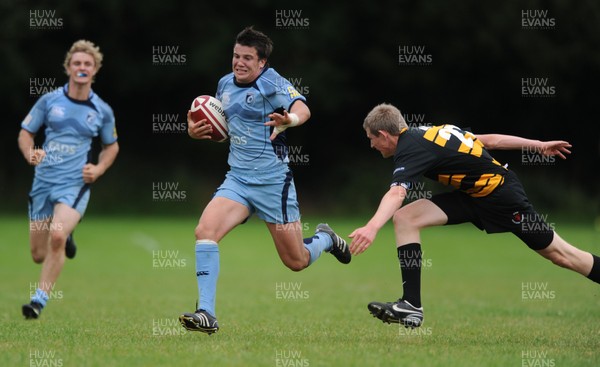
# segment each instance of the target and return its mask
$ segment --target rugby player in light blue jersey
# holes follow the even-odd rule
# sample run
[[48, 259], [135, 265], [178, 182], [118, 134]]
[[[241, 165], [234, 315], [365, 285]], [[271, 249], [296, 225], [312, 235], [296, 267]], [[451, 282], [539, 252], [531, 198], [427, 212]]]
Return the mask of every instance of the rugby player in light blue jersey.
[[[30, 244], [32, 257], [35, 263], [42, 264], [40, 279], [29, 303], [22, 306], [22, 313], [28, 319], [37, 319], [54, 291], [56, 281], [63, 267], [66, 256], [74, 258], [76, 248], [72, 240], [72, 232], [83, 216], [90, 196], [90, 187], [113, 163], [119, 151], [113, 110], [90, 89], [94, 79], [102, 64], [103, 54], [91, 41], [79, 40], [74, 43], [66, 55], [64, 66], [69, 79], [66, 85], [40, 97], [22, 123], [18, 139], [19, 148], [27, 162], [35, 167], [34, 181], [29, 196]], [[103, 145], [96, 164], [90, 164], [91, 144], [94, 137], [99, 137]], [[35, 146], [35, 135], [44, 127], [45, 139], [42, 147]]]
[[[232, 72], [220, 79], [215, 97], [222, 102], [228, 122], [230, 146], [228, 161], [230, 168], [223, 183], [203, 211], [195, 231], [196, 272], [199, 295], [199, 303], [196, 312], [183, 314], [179, 318], [181, 323], [186, 329], [211, 334], [218, 330], [215, 308], [216, 285], [219, 271], [219, 241], [236, 226], [243, 223], [254, 213], [265, 222], [282, 262], [293, 271], [299, 271], [309, 266], [325, 251], [331, 253], [342, 263], [347, 264], [352, 260], [347, 244], [326, 224], [318, 224], [314, 237], [303, 239], [300, 215], [292, 173], [288, 165], [289, 160], [285, 132], [287, 128], [300, 126], [310, 118], [310, 112], [303, 96], [299, 94], [289, 81], [280, 76], [267, 62], [273, 46], [267, 35], [248, 27], [237, 35], [233, 48]], [[204, 120], [193, 122], [188, 111], [189, 136], [196, 139], [208, 139], [213, 128]]]

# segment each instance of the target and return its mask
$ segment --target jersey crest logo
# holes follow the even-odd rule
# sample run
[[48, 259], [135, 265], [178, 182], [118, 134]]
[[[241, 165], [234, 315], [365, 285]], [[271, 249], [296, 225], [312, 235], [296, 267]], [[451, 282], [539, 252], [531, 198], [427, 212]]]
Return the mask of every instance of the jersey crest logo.
[[254, 94], [252, 93], [247, 93], [246, 96], [245, 100], [246, 104], [250, 105], [253, 104], [254, 100]]
[[89, 112], [86, 118], [86, 122], [91, 125], [93, 124], [97, 116], [98, 115], [94, 112]]

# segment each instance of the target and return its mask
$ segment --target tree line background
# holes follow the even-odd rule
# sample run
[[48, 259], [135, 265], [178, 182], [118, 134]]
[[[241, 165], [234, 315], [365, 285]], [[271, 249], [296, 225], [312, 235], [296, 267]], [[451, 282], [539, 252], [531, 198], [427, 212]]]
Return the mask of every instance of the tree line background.
[[[16, 141], [22, 120], [39, 96], [32, 93], [31, 85], [49, 79], [57, 88], [67, 81], [62, 66], [65, 53], [76, 39], [88, 39], [99, 45], [106, 58], [92, 89], [114, 108], [121, 150], [114, 166], [93, 187], [88, 214], [199, 214], [226, 172], [227, 144], [194, 141], [180, 128], [194, 96], [214, 93], [218, 79], [231, 70], [231, 54], [235, 35], [248, 24], [268, 34], [276, 44], [270, 63], [305, 95], [313, 117], [301, 128], [288, 130], [288, 143], [295, 148], [296, 162], [293, 166], [302, 212], [365, 215], [374, 211], [390, 180], [392, 163], [370, 148], [362, 127], [363, 119], [373, 106], [386, 101], [399, 107], [411, 125], [450, 123], [469, 128], [476, 133], [504, 133], [545, 140], [563, 139], [573, 143], [573, 153], [566, 161], [558, 160], [549, 164], [524, 164], [522, 152], [493, 152], [494, 156], [519, 174], [534, 205], [550, 213], [591, 221], [598, 215], [600, 131], [597, 121], [600, 66], [600, 3], [593, 1], [407, 1], [382, 1], [358, 6], [321, 2], [317, 5], [255, 0], [240, 5], [193, 2], [149, 2], [108, 0], [100, 2], [71, 1], [1, 2], [2, 54], [0, 66], [3, 71], [1, 94], [5, 128], [1, 137], [0, 212], [26, 215], [27, 197], [34, 171], [19, 154]], [[545, 80], [551, 88], [532, 95], [523, 95], [523, 81]], [[156, 200], [156, 190], [180, 192], [173, 200]], [[418, 56], [413, 64], [406, 62], [413, 54]], [[439, 186], [427, 184], [427, 190], [436, 191]]]

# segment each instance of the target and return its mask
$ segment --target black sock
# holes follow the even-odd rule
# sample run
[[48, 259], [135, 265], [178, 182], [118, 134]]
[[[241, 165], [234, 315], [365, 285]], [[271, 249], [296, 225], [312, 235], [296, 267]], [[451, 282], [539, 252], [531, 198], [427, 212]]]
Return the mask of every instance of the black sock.
[[593, 258], [593, 265], [591, 271], [587, 277], [589, 279], [595, 282], [600, 284], [600, 257], [597, 256], [592, 254]]
[[418, 243], [411, 243], [397, 248], [398, 257], [400, 264], [403, 283], [403, 299], [407, 301], [415, 307], [421, 307], [421, 297], [420, 293], [421, 283], [421, 266], [422, 256], [421, 245]]

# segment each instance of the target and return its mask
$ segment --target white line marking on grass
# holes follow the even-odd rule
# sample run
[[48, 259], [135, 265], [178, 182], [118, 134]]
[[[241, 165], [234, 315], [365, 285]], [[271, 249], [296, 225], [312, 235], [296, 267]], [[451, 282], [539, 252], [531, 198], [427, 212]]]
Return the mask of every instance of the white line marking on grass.
[[154, 238], [145, 233], [141, 232], [134, 232], [131, 236], [131, 240], [133, 244], [145, 250], [150, 253], [160, 250], [160, 245], [158, 241]]

